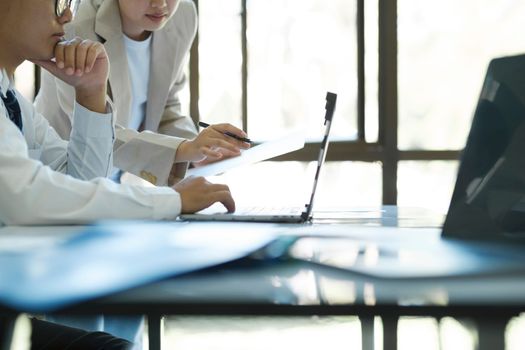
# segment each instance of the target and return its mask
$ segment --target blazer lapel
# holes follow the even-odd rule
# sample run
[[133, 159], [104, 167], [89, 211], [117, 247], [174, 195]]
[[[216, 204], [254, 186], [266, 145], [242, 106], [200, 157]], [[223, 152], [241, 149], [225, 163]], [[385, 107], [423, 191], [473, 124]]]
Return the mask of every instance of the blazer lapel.
[[[95, 33], [102, 38], [106, 50], [111, 62], [109, 77], [109, 88], [108, 90], [116, 108], [117, 124], [127, 127], [130, 120], [132, 92], [127, 59], [127, 55], [123, 38], [121, 20], [118, 5], [118, 1], [113, 0], [109, 1], [103, 1], [96, 17], [95, 24]], [[112, 91], [119, 91], [114, 95]]]
[[153, 33], [152, 52], [148, 92], [148, 100], [146, 110], [146, 116], [145, 129], [155, 131], [157, 131], [164, 111], [171, 84], [175, 73], [173, 72], [178, 53], [177, 48], [181, 38], [181, 33], [176, 29], [169, 25], [165, 26], [167, 27]]

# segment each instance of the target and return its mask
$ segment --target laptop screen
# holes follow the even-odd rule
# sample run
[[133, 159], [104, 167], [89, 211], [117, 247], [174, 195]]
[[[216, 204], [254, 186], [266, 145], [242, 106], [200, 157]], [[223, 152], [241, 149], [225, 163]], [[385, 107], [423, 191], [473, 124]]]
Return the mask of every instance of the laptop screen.
[[301, 215], [304, 220], [309, 220], [312, 215], [315, 194], [321, 170], [322, 167], [325, 161], [329, 143], [329, 138], [332, 121], [336, 106], [337, 99], [337, 95], [335, 93], [327, 92], [325, 110], [325, 133], [321, 145], [315, 177], [313, 188], [309, 204], [306, 205], [306, 210]]
[[525, 91], [519, 88], [525, 85], [525, 60], [519, 55], [520, 59], [506, 58], [494, 60], [489, 67], [479, 101], [475, 113], [467, 143], [463, 153], [456, 183], [443, 231], [443, 236], [467, 239], [479, 239], [500, 240], [525, 238], [525, 106], [522, 101]]

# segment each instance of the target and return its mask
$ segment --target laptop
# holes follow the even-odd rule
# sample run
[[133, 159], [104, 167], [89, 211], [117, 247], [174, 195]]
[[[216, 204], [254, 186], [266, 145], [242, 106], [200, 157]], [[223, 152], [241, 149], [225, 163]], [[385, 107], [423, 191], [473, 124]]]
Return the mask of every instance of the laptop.
[[525, 239], [525, 64], [525, 55], [496, 59], [489, 67], [460, 166], [456, 183], [448, 213], [443, 229], [443, 236], [454, 238], [499, 241], [519, 241]]
[[261, 207], [239, 208], [234, 213], [216, 212], [214, 208], [209, 208], [195, 214], [184, 214], [179, 216], [180, 219], [186, 221], [230, 221], [253, 222], [295, 223], [309, 222], [312, 218], [313, 208], [315, 195], [322, 167], [325, 161], [329, 143], [329, 138], [332, 121], [336, 106], [337, 96], [335, 93], [328, 92], [326, 96], [325, 115], [324, 119], [325, 131], [321, 144], [316, 172], [313, 183], [313, 189], [310, 196], [310, 201], [304, 207], [290, 208], [291, 207], [271, 208]]
[[287, 249], [288, 256], [373, 277], [390, 278], [413, 278], [450, 277], [458, 275], [480, 275], [525, 272], [525, 157], [525, 55], [494, 59], [488, 68], [465, 148], [463, 152], [450, 206], [442, 230], [429, 228], [421, 230], [383, 227], [356, 227], [323, 232], [324, 237], [314, 237], [315, 232], [304, 232], [306, 236], [296, 239]]

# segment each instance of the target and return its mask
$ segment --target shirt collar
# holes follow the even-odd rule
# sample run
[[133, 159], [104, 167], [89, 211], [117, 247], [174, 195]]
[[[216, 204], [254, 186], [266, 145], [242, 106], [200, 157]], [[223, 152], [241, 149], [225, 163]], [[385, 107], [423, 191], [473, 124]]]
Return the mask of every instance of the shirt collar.
[[9, 89], [13, 88], [11, 81], [9, 79], [7, 72], [3, 69], [0, 68], [0, 95], [1, 93], [2, 97], [6, 97], [6, 93]]

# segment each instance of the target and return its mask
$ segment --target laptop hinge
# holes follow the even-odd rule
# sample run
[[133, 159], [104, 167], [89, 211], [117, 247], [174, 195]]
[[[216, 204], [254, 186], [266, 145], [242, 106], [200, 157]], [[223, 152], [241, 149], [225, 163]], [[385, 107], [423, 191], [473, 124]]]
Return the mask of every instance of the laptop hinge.
[[311, 221], [312, 219], [312, 215], [309, 214], [309, 209], [308, 211], [309, 205], [310, 204], [305, 204], [306, 211], [305, 209], [305, 211], [301, 213], [301, 218], [305, 221]]

